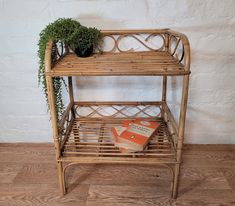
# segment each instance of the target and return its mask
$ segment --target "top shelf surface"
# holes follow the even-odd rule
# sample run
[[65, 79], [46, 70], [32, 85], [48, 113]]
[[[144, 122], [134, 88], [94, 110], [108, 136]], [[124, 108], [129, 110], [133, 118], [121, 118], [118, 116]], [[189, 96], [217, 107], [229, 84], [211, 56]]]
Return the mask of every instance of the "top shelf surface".
[[186, 71], [183, 64], [179, 63], [175, 57], [171, 56], [168, 52], [162, 51], [149, 51], [145, 52], [134, 52], [114, 53], [110, 53], [96, 54], [90, 57], [84, 58], [77, 57], [74, 53], [67, 54], [63, 57], [53, 66], [51, 70], [46, 72], [46, 75], [51, 76], [148, 76], [181, 75], [185, 75], [189, 74], [189, 71]]

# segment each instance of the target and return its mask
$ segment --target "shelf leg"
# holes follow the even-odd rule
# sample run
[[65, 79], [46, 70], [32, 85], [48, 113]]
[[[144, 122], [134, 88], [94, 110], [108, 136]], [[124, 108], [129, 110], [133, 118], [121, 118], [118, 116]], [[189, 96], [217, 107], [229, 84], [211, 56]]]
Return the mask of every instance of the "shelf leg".
[[178, 192], [179, 179], [180, 169], [180, 164], [176, 164], [175, 166], [174, 173], [173, 186], [172, 190], [173, 188], [172, 193], [172, 198], [175, 198], [173, 199], [177, 198]]
[[[59, 138], [59, 134], [56, 109], [55, 106], [55, 96], [53, 84], [53, 80], [51, 76], [46, 76], [46, 82], [47, 86], [48, 98], [50, 110], [53, 133], [53, 136], [55, 149], [56, 155], [57, 165], [59, 180], [60, 187], [62, 195], [66, 194], [65, 193], [65, 184], [63, 171], [63, 167], [62, 162], [58, 161], [61, 156], [60, 143]], [[51, 51], [53, 42], [51, 41], [49, 41], [47, 45], [46, 51], [45, 54], [45, 71], [47, 72], [51, 71]]]
[[59, 182], [61, 194], [62, 196], [66, 194], [65, 179], [64, 175], [62, 162], [57, 161], [57, 166], [58, 172]]
[[180, 167], [182, 155], [182, 150], [184, 139], [185, 122], [186, 116], [186, 112], [188, 95], [189, 77], [189, 75], [185, 76], [184, 75], [183, 81], [182, 94], [181, 105], [179, 123], [179, 131], [177, 143], [176, 152], [176, 157], [177, 163], [175, 166], [174, 182], [173, 189], [173, 198], [177, 198], [178, 190], [179, 179], [180, 171]]

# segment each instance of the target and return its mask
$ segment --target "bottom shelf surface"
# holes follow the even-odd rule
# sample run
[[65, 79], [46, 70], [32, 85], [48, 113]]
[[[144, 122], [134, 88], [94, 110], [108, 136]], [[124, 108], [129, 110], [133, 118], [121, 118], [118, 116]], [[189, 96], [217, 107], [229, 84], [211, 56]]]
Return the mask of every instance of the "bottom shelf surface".
[[85, 118], [87, 119], [80, 118], [76, 118], [71, 122], [71, 127], [67, 136], [66, 140], [63, 145], [61, 149], [61, 161], [74, 161], [84, 163], [138, 163], [145, 164], [152, 163], [176, 163], [175, 152], [174, 145], [172, 141], [171, 136], [168, 130], [166, 122], [164, 122], [162, 118], [158, 118], [154, 121], [160, 122], [160, 127], [158, 131], [152, 136], [150, 141], [144, 150], [139, 152], [131, 153], [124, 153], [120, 152], [119, 148], [115, 146], [111, 132], [111, 127], [121, 125], [122, 120], [118, 119], [112, 119], [106, 120], [91, 118]]

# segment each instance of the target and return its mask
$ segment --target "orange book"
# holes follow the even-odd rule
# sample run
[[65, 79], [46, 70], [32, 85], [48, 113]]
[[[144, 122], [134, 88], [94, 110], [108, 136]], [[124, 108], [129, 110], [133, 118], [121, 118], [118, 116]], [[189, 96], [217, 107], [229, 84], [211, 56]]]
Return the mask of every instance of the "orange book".
[[150, 138], [157, 129], [159, 128], [160, 124], [161, 123], [150, 121], [148, 121], [140, 119], [136, 119], [136, 120], [130, 122], [126, 130], [122, 131], [120, 135], [118, 135], [118, 141], [121, 143], [125, 143], [126, 147], [124, 148], [134, 149], [132, 150], [138, 151], [142, 151], [148, 143], [150, 139]]
[[128, 127], [117, 126], [116, 127], [112, 127], [111, 130], [112, 135], [114, 139], [114, 143], [116, 147], [119, 147], [120, 152], [127, 153], [131, 152], [135, 152], [134, 150], [128, 149], [129, 146], [124, 143], [121, 143], [118, 138], [122, 132], [126, 130], [127, 128]]

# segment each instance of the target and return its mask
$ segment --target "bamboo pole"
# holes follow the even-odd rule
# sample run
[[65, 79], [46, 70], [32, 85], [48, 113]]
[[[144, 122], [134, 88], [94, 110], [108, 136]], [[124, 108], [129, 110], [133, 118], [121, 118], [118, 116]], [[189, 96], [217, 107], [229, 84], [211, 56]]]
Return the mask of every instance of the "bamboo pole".
[[[53, 82], [52, 77], [48, 76], [46, 76], [46, 82], [47, 86], [48, 98], [50, 110], [51, 119], [53, 131], [53, 135], [55, 150], [56, 154], [57, 168], [58, 170], [59, 182], [62, 196], [63, 195], [65, 194], [64, 180], [63, 173], [63, 167], [62, 162], [59, 161], [59, 160], [61, 156], [59, 142], [59, 136], [58, 131], [57, 118], [55, 106], [55, 100]], [[45, 57], [45, 71], [47, 72], [51, 70], [51, 51], [53, 42], [51, 41], [49, 41], [46, 48]]]
[[69, 90], [69, 94], [70, 102], [73, 106], [72, 105], [71, 111], [74, 119], [75, 117], [74, 100], [73, 89], [73, 83], [72, 78], [70, 75], [68, 78]]
[[173, 198], [176, 198], [178, 193], [179, 176], [180, 172], [180, 167], [182, 155], [182, 149], [184, 138], [185, 121], [186, 117], [186, 112], [188, 95], [189, 79], [189, 74], [188, 76], [184, 76], [183, 81], [182, 96], [180, 113], [179, 126], [179, 134], [177, 144], [177, 148], [176, 155], [177, 163], [175, 166], [174, 182], [173, 189], [173, 195], [172, 193]]
[[73, 104], [74, 100], [73, 91], [72, 78], [70, 75], [68, 78], [69, 90], [70, 103], [71, 101]]
[[136, 34], [134, 33], [140, 34], [144, 34], [149, 33], [153, 34], [157, 33], [157, 34], [159, 33], [160, 34], [164, 33], [170, 29], [168, 28], [164, 28], [162, 29], [139, 29], [123, 30], [101, 30], [101, 34], [106, 35], [112, 35], [127, 34]]
[[166, 102], [167, 87], [167, 76], [163, 76], [162, 80], [163, 78], [162, 85], [162, 114], [161, 115], [163, 119], [164, 117], [165, 110], [164, 106]]
[[[166, 102], [167, 86], [167, 76], [163, 76], [162, 81], [163, 79], [162, 84], [162, 112], [161, 116], [164, 120], [165, 111], [165, 107], [164, 109]], [[169, 34], [165, 34], [164, 44], [165, 48], [165, 51], [168, 52], [169, 50]]]
[[113, 102], [109, 101], [91, 101], [93, 102], [87, 101], [77, 101], [76, 100], [75, 105], [79, 105], [83, 106], [86, 105], [103, 105], [107, 106], [116, 105], [128, 105], [132, 106], [145, 105], [154, 105], [158, 106], [162, 104], [161, 103], [160, 101], [148, 101], [144, 102], [138, 101], [117, 101]]
[[[48, 98], [50, 110], [51, 119], [52, 123], [53, 133], [54, 137], [53, 137], [55, 145], [56, 153], [56, 158], [58, 159], [60, 156], [59, 144], [58, 133], [57, 117], [56, 114], [55, 103], [54, 90], [52, 77], [48, 76], [46, 76], [46, 82], [47, 86]], [[51, 57], [52, 41], [49, 41], [46, 48], [45, 57], [45, 71], [51, 71]]]
[[173, 35], [180, 38], [183, 44], [184, 49], [185, 53], [184, 60], [184, 67], [185, 71], [189, 73], [183, 77], [183, 81], [182, 94], [181, 105], [179, 123], [178, 135], [177, 146], [176, 157], [177, 163], [175, 166], [174, 179], [172, 195], [173, 198], [176, 198], [178, 194], [178, 187], [179, 181], [180, 167], [182, 155], [182, 149], [184, 138], [185, 122], [187, 105], [188, 93], [189, 82], [190, 66], [190, 46], [189, 41], [186, 35], [183, 34], [175, 31], [169, 30], [165, 32], [167, 33], [165, 34], [172, 35]]
[[165, 110], [166, 99], [167, 85], [167, 76], [163, 76], [162, 81], [163, 79], [162, 84], [162, 102], [161, 113], [161, 117], [164, 119], [166, 111]]

